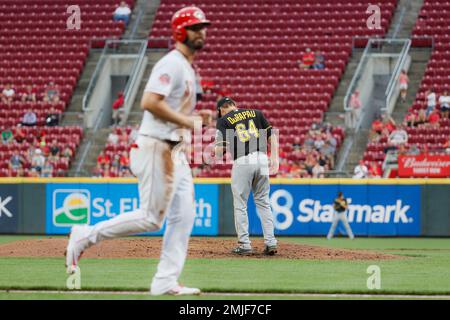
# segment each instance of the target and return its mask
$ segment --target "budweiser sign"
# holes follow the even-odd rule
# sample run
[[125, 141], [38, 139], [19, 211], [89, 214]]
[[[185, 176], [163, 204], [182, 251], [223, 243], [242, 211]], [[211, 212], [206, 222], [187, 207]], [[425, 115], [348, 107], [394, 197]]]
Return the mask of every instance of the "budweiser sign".
[[433, 155], [424, 154], [420, 155], [415, 155], [398, 156], [398, 173], [400, 177], [450, 177], [450, 155]]

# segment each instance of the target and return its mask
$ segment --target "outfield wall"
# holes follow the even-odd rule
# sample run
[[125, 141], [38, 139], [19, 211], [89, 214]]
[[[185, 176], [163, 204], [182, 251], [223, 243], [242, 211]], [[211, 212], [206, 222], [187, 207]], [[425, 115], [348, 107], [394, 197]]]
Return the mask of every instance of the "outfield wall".
[[[325, 236], [331, 224], [332, 203], [338, 191], [342, 191], [350, 203], [348, 214], [350, 224], [356, 236], [450, 236], [450, 179], [391, 179], [369, 180], [337, 179], [272, 179], [270, 199], [274, 217], [276, 234], [294, 236], [302, 235]], [[44, 178], [40, 179], [0, 178], [0, 234], [67, 234], [73, 224], [93, 224], [137, 208], [139, 203], [136, 179]], [[193, 235], [215, 236], [220, 235], [235, 235], [233, 212], [233, 201], [229, 179], [197, 179], [195, 184], [196, 216]], [[250, 230], [251, 235], [262, 235], [261, 227], [253, 201], [249, 201], [248, 207]], [[161, 235], [164, 230], [147, 235]]]

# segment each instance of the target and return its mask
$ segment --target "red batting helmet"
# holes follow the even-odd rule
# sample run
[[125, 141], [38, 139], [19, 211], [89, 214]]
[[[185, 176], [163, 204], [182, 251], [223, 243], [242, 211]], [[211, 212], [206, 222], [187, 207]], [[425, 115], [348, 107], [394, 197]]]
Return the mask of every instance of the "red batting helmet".
[[187, 34], [185, 27], [192, 26], [198, 24], [202, 24], [209, 25], [210, 21], [206, 20], [204, 12], [197, 7], [192, 6], [186, 7], [181, 9], [174, 14], [171, 21], [172, 30], [172, 34], [173, 38], [177, 41], [183, 42], [186, 38]]

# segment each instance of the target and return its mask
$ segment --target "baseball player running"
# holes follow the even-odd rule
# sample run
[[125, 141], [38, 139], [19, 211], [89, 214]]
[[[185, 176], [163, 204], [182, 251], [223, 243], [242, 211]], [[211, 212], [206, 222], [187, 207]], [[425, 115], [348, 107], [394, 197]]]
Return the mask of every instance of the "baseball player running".
[[338, 196], [334, 201], [334, 211], [335, 209], [333, 216], [332, 224], [327, 236], [327, 239], [331, 239], [334, 235], [335, 230], [338, 223], [340, 221], [342, 222], [350, 239], [354, 239], [354, 236], [351, 229], [347, 219], [346, 212], [348, 208], [348, 204], [346, 199], [344, 197], [342, 192], [338, 192]]
[[174, 14], [171, 21], [173, 37], [176, 41], [175, 48], [163, 57], [154, 67], [144, 91], [140, 106], [145, 110], [138, 137], [130, 152], [131, 169], [138, 179], [140, 208], [92, 226], [76, 226], [72, 228], [66, 252], [66, 264], [68, 273], [74, 273], [81, 254], [89, 247], [103, 240], [159, 230], [166, 218], [166, 228], [163, 239], [162, 251], [157, 271], [152, 280], [150, 291], [152, 295], [170, 294], [178, 295], [201, 294], [199, 289], [180, 286], [178, 282], [186, 257], [189, 239], [195, 218], [193, 178], [185, 154], [175, 147], [181, 140], [180, 129], [189, 130], [201, 124], [202, 118], [198, 115], [191, 115], [196, 103], [195, 74], [192, 63], [197, 52], [204, 46], [206, 35], [206, 28], [210, 23], [198, 7], [185, 7]]
[[278, 144], [276, 136], [272, 132], [271, 127], [260, 110], [238, 109], [235, 101], [228, 97], [222, 97], [217, 104], [218, 114], [215, 152], [217, 157], [221, 157], [227, 148], [234, 160], [231, 177], [231, 185], [233, 197], [235, 224], [238, 237], [238, 246], [231, 251], [236, 254], [244, 255], [253, 254], [251, 243], [249, 238], [247, 204], [250, 191], [253, 191], [254, 200], [261, 221], [265, 244], [264, 255], [274, 255], [277, 251], [277, 241], [274, 235], [274, 223], [269, 201], [269, 160], [267, 154], [267, 142], [272, 144], [271, 150], [270, 173], [275, 173], [278, 169]]

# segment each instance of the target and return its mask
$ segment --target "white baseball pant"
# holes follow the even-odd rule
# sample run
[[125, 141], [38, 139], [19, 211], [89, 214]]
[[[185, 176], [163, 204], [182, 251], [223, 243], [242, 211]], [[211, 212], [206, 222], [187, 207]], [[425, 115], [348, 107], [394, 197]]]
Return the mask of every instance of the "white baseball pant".
[[175, 162], [172, 156], [173, 148], [166, 142], [149, 137], [140, 135], [136, 141], [138, 148], [132, 148], [130, 154], [130, 168], [138, 179], [140, 206], [137, 210], [122, 214], [112, 219], [101, 222], [92, 227], [89, 237], [89, 245], [95, 244], [102, 240], [116, 238], [134, 234], [159, 230], [163, 223], [164, 217], [166, 217], [166, 229], [164, 234], [162, 250], [159, 264], [151, 285], [151, 294], [163, 294], [177, 286], [179, 277], [183, 268], [187, 253], [189, 239], [195, 219], [194, 192], [192, 174], [183, 152], [175, 151]]

